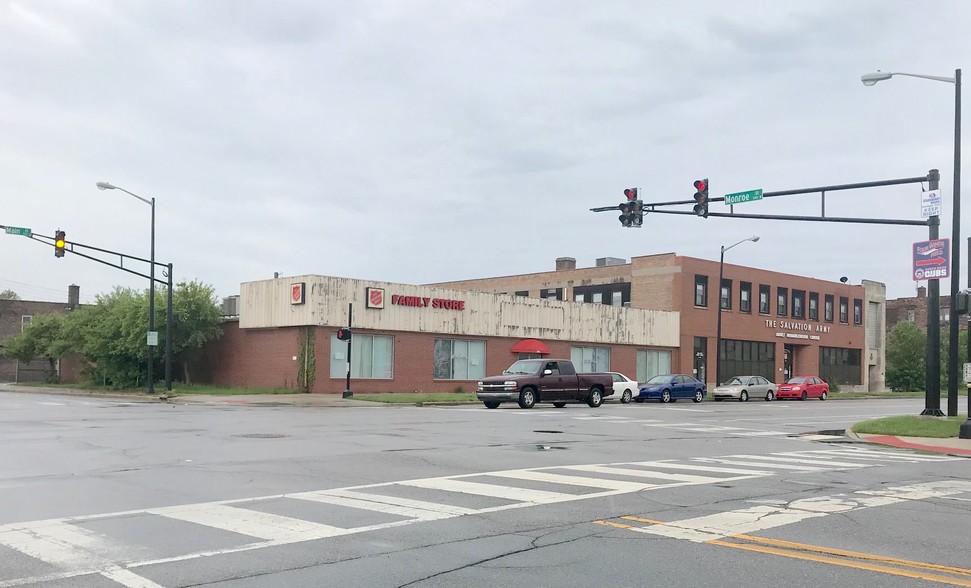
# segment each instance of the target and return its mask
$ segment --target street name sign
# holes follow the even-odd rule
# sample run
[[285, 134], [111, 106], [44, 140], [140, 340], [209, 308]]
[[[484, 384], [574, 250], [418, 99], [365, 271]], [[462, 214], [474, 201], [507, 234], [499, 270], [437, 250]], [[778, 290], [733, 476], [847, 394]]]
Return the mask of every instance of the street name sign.
[[5, 233], [7, 234], [20, 235], [28, 237], [32, 237], [32, 230], [29, 228], [5, 226]]
[[763, 189], [754, 189], [737, 193], [726, 194], [724, 201], [726, 205], [731, 205], [753, 201], [761, 200], [763, 197]]
[[950, 255], [949, 238], [932, 240], [913, 243], [913, 281], [945, 278], [949, 277]]

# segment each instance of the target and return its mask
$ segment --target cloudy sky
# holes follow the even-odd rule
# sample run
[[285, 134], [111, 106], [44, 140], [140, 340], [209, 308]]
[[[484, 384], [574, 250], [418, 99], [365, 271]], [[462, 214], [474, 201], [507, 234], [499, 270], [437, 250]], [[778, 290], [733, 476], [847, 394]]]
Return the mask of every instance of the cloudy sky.
[[[940, 168], [944, 201], [941, 236], [950, 237], [953, 161], [954, 85], [900, 76], [865, 88], [859, 76], [877, 70], [951, 76], [971, 53], [971, 2], [883, 0], [794, 2], [689, 0], [677, 2], [546, 0], [216, 1], [0, 0], [0, 224], [27, 227], [44, 236], [64, 228], [68, 240], [144, 257], [149, 255], [150, 207], [122, 192], [97, 190], [96, 181], [108, 181], [156, 202], [157, 260], [174, 263], [176, 280], [195, 279], [213, 285], [219, 297], [238, 293], [240, 282], [310, 273], [409, 283], [423, 283], [552, 270], [556, 256], [574, 256], [582, 268], [605, 256], [624, 257], [667, 252], [718, 260], [719, 248], [756, 234], [762, 238], [729, 251], [729, 262], [822, 278], [883, 281], [891, 298], [913, 295], [912, 242], [928, 239], [928, 228], [647, 215], [642, 229], [622, 229], [615, 213], [592, 213], [589, 208], [618, 204], [626, 187], [638, 186], [645, 202], [690, 199], [694, 179], [709, 177], [712, 197], [758, 187], [768, 191], [917, 176]], [[64, 301], [69, 283], [80, 285], [83, 303], [118, 286], [144, 288], [147, 280], [71, 255], [55, 260], [50, 246], [18, 236], [0, 234], [0, 290], [11, 288], [26, 299]], [[921, 184], [828, 194], [825, 214], [920, 220]], [[806, 194], [735, 206], [735, 212], [818, 215], [820, 196]], [[971, 234], [971, 204], [964, 205], [964, 243]], [[960, 283], [967, 284], [966, 255]]]

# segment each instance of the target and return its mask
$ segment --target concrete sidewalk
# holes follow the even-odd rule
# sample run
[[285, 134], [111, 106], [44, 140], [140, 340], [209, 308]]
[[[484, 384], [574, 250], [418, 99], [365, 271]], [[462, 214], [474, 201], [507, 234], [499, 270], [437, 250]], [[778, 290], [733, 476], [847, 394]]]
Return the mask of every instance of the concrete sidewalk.
[[967, 457], [971, 457], [971, 439], [949, 438], [929, 438], [855, 433], [848, 429], [844, 432], [848, 437], [865, 442], [887, 446]]

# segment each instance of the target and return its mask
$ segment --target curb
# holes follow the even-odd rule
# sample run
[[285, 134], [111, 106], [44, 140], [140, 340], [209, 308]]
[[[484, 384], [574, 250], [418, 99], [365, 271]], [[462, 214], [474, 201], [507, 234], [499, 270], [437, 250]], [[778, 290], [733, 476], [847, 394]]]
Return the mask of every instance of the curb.
[[862, 437], [850, 429], [846, 429], [845, 435], [856, 442], [887, 447], [892, 447], [900, 449], [905, 449], [927, 453], [941, 454], [956, 457], [971, 458], [971, 450], [965, 450], [957, 448], [952, 448], [905, 441], [896, 436], [890, 435], [874, 435], [870, 437]]

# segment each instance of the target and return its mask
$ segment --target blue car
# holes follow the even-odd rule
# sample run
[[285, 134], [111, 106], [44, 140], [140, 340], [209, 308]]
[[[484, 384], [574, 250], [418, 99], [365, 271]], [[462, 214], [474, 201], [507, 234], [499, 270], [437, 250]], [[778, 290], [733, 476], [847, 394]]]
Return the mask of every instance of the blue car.
[[658, 400], [663, 403], [673, 402], [680, 398], [689, 398], [698, 403], [702, 402], [706, 394], [705, 384], [692, 376], [683, 374], [667, 374], [654, 376], [639, 387], [639, 394], [633, 399], [639, 403], [649, 400]]

